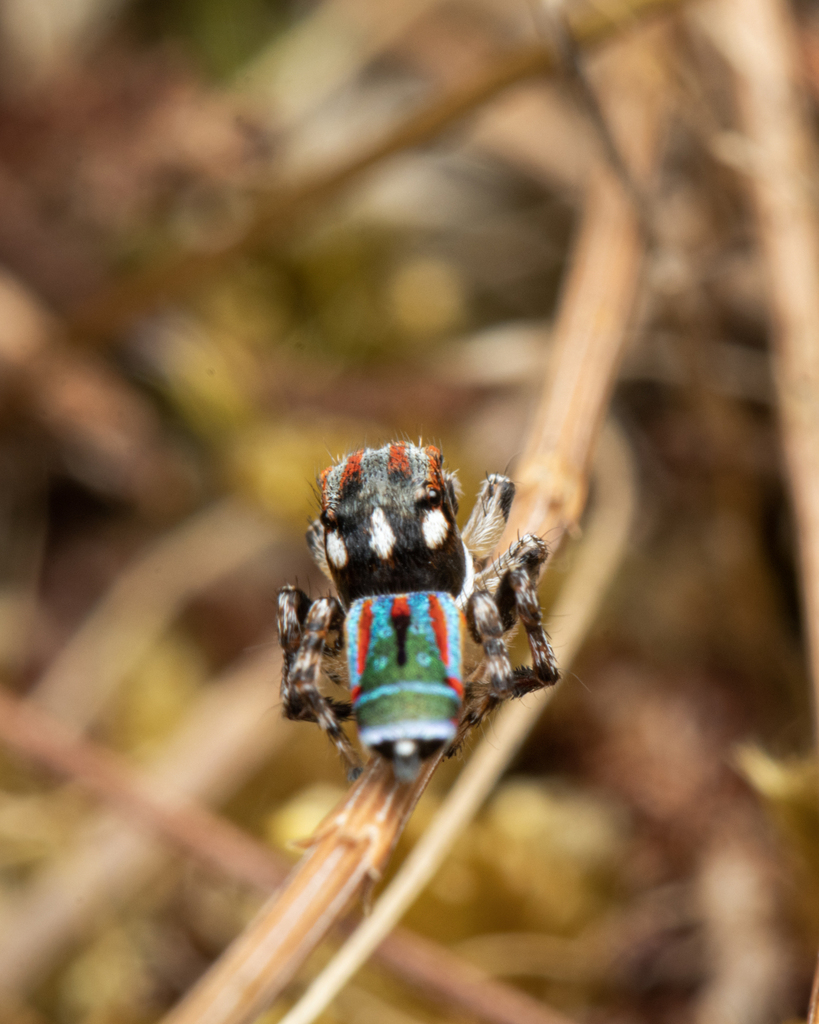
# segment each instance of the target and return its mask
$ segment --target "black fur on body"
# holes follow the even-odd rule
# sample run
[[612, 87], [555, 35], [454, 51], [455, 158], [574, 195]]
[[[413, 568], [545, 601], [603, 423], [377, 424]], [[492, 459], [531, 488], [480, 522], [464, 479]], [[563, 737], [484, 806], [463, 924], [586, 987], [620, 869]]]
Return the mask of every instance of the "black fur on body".
[[[358, 598], [383, 594], [438, 590], [459, 596], [466, 576], [466, 554], [456, 523], [458, 506], [453, 475], [443, 472], [441, 453], [434, 446], [389, 445], [379, 449], [362, 449], [321, 474], [322, 511], [320, 516], [328, 564], [342, 602], [347, 606]], [[425, 530], [425, 524], [433, 524], [437, 530]], [[430, 544], [430, 535], [438, 541]], [[334, 549], [340, 556], [333, 558]]]

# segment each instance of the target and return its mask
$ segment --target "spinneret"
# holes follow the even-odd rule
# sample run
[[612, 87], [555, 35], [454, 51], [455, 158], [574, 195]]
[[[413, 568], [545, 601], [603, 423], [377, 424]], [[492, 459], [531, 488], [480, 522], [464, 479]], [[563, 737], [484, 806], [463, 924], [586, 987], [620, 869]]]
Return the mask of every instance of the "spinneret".
[[[408, 782], [416, 776], [421, 761], [442, 748], [457, 749], [468, 730], [481, 722], [499, 702], [554, 683], [558, 677], [557, 661], [542, 626], [537, 593], [538, 574], [549, 553], [543, 541], [533, 535], [522, 536], [497, 559], [489, 560], [507, 522], [515, 487], [504, 475], [487, 476], [462, 535], [457, 528], [457, 479], [445, 470], [439, 449], [395, 442], [376, 449], [359, 449], [320, 474], [321, 513], [307, 532], [308, 546], [321, 569], [335, 584], [339, 597], [311, 601], [301, 590], [285, 586], [279, 596], [279, 634], [283, 651], [282, 702], [286, 717], [317, 722], [346, 759], [352, 777], [361, 769], [359, 759], [339, 723], [354, 713], [362, 745], [391, 760], [398, 778]], [[504, 637], [520, 622], [524, 626], [532, 655], [532, 667], [512, 667]], [[332, 700], [321, 693], [318, 683], [322, 669], [333, 682], [350, 685], [351, 703]], [[469, 671], [465, 667], [467, 633], [482, 650], [483, 660]]]

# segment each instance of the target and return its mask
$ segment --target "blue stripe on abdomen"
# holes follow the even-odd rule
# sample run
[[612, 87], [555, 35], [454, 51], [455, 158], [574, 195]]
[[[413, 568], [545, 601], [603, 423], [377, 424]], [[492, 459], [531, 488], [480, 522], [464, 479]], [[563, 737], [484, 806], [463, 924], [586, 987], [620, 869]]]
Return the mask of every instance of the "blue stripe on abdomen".
[[385, 698], [408, 692], [432, 696], [447, 697], [459, 705], [460, 701], [457, 694], [450, 686], [440, 683], [412, 682], [403, 682], [383, 685], [373, 690], [362, 693], [354, 703], [356, 708], [366, 703], [379, 698]]

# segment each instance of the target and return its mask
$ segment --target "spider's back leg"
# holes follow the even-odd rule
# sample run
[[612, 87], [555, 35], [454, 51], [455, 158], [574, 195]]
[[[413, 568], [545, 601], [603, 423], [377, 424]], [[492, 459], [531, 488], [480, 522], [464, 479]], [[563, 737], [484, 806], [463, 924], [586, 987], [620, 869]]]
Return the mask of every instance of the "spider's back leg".
[[501, 579], [495, 599], [503, 618], [506, 605], [513, 605], [513, 615], [520, 620], [525, 630], [532, 657], [532, 670], [522, 667], [515, 670], [516, 681], [515, 696], [556, 683], [560, 676], [554, 651], [542, 624], [542, 617], [535, 581], [524, 568], [508, 569]]
[[312, 603], [306, 593], [300, 589], [290, 585], [285, 585], [278, 593], [278, 612], [277, 619], [279, 642], [283, 652], [283, 673], [288, 674], [291, 667], [301, 641], [302, 633], [306, 619]]
[[453, 751], [457, 748], [467, 731], [478, 724], [501, 702], [514, 694], [515, 676], [503, 636], [504, 628], [498, 608], [494, 599], [487, 591], [480, 590], [472, 593], [467, 606], [467, 621], [473, 637], [483, 648], [485, 664], [484, 685], [468, 694], [458, 733], [453, 743]]
[[[456, 745], [468, 729], [477, 725], [502, 701], [554, 684], [560, 678], [555, 656], [543, 626], [537, 591], [539, 569], [549, 554], [545, 543], [533, 535], [526, 535], [514, 544], [487, 573], [500, 574], [494, 595], [484, 588], [474, 591], [468, 605], [468, 621], [474, 637], [483, 646], [486, 666], [483, 687], [476, 687], [467, 703]], [[504, 637], [518, 620], [524, 625], [532, 656], [532, 667], [512, 668]]]
[[[318, 685], [329, 632], [341, 631], [345, 613], [336, 598], [327, 597], [319, 599], [310, 604], [300, 632], [301, 638], [294, 655], [288, 656], [284, 638], [282, 644], [285, 653], [281, 692], [283, 711], [286, 717], [295, 720], [314, 721], [326, 732], [347, 763], [350, 775], [357, 775], [361, 768], [360, 760], [340, 726], [340, 721], [350, 716], [351, 704], [333, 701], [322, 694]], [[282, 619], [287, 623], [292, 614], [297, 614], [295, 588], [286, 588], [279, 596], [280, 636], [284, 637]], [[292, 646], [292, 636], [288, 635], [287, 642]]]

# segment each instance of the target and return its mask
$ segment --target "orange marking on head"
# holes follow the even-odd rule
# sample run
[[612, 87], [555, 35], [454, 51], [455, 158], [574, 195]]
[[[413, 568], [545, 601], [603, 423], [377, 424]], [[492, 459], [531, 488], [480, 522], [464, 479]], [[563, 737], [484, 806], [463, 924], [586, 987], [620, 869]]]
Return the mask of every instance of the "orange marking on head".
[[439, 449], [433, 445], [429, 445], [425, 448], [430, 464], [430, 469], [427, 481], [427, 484], [443, 491], [442, 463], [443, 463], [442, 455]]
[[325, 509], [327, 505], [326, 488], [328, 475], [330, 474], [332, 467], [329, 467], [320, 473], [319, 479], [321, 488], [322, 505], [322, 509]]
[[350, 484], [359, 482], [361, 473], [361, 461], [365, 450], [361, 449], [349, 455], [346, 461], [339, 485], [339, 490], [343, 492], [346, 487]]
[[440, 652], [443, 663], [448, 669], [449, 665], [449, 659], [448, 640], [445, 615], [436, 594], [430, 593], [428, 596], [430, 614], [430, 618], [436, 642]]
[[366, 599], [363, 604], [358, 626], [357, 647], [357, 670], [359, 676], [363, 673], [366, 665], [366, 661], [369, 649], [371, 629], [373, 615], [372, 612], [372, 602]]
[[411, 476], [411, 469], [405, 444], [391, 444], [389, 449], [388, 470], [388, 476], [398, 475], [408, 478]]

